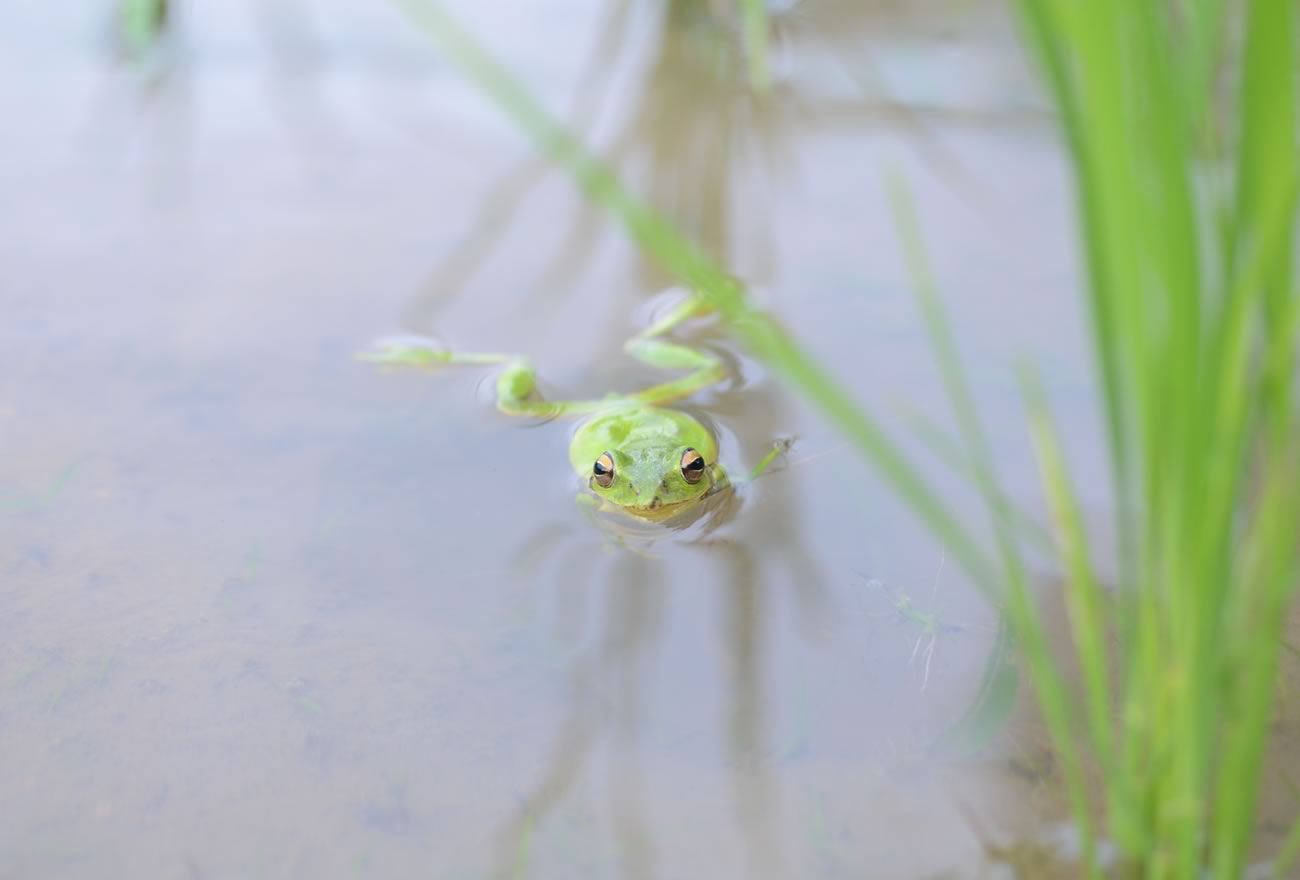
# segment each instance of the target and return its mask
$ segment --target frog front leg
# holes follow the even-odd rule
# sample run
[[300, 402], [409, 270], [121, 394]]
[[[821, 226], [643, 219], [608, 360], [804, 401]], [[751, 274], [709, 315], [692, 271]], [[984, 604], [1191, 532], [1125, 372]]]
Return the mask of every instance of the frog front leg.
[[712, 495], [729, 488], [742, 488], [755, 481], [770, 469], [774, 462], [790, 449], [794, 442], [794, 438], [781, 438], [773, 442], [771, 447], [747, 475], [732, 479], [723, 466], [719, 463], [712, 466], [710, 473], [712, 484], [708, 494]]
[[778, 438], [751, 471], [746, 482], [752, 482], [765, 473], [777, 459], [789, 450], [795, 442], [795, 437]]

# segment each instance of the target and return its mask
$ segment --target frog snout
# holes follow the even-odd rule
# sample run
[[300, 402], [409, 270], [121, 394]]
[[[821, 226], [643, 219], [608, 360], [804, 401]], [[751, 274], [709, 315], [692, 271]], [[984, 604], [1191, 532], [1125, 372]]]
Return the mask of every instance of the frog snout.
[[659, 507], [662, 503], [661, 498], [656, 494], [651, 495], [649, 501], [643, 501], [643, 496], [639, 487], [633, 483], [629, 483], [628, 487], [636, 500], [633, 506], [642, 507], [653, 509]]

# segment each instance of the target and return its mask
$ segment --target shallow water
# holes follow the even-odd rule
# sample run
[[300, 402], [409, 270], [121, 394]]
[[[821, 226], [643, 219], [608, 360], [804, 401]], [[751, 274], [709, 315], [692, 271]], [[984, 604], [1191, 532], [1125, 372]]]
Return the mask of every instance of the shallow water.
[[[0, 439], [0, 877], [859, 877], [980, 876], [985, 837], [1021, 831], [1056, 812], [1055, 795], [1031, 768], [1041, 745], [1010, 729], [982, 761], [937, 757], [928, 748], [970, 704], [993, 639], [993, 616], [953, 564], [832, 430], [712, 327], [695, 331], [729, 359], [731, 380], [688, 404], [718, 428], [724, 461], [752, 465], [776, 437], [798, 437], [784, 466], [752, 486], [722, 525], [619, 547], [574, 505], [565, 423], [519, 425], [494, 411], [488, 370], [388, 373], [352, 360], [376, 336], [397, 331], [431, 332], [462, 348], [526, 352], [557, 396], [599, 395], [659, 378], [621, 353], [666, 283], [433, 54], [393, 8], [340, 2], [237, 4], [211, 0], [180, 5], [175, 68], [153, 79], [122, 69], [106, 50], [102, 9], [38, 17], [16, 2], [0, 2], [0, 114], [6, 121], [0, 177]], [[1042, 366], [1090, 508], [1105, 508], [1078, 300], [1065, 168], [1008, 26], [996, 10], [970, 7], [792, 14], [783, 36], [777, 109], [757, 113], [732, 80], [703, 79], [681, 37], [721, 40], [693, 19], [662, 41], [651, 8], [588, 78], [587, 50], [608, 43], [598, 3], [463, 5], [467, 22], [551, 104], [584, 115], [635, 186], [755, 285], [755, 296], [898, 433], [963, 514], [979, 506], [901, 417], [911, 409], [947, 421], [885, 198], [885, 173], [906, 175], [1011, 495], [1032, 510], [1039, 504], [1011, 366], [1023, 355]], [[899, 612], [907, 605], [935, 613], [933, 632]]]

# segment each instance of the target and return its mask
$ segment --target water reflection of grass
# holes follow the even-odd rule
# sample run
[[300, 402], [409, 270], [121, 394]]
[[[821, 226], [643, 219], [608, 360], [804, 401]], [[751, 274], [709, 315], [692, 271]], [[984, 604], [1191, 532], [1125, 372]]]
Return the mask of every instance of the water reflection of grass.
[[46, 509], [54, 505], [63, 494], [78, 471], [92, 458], [92, 454], [88, 453], [79, 456], [61, 468], [40, 491], [27, 490], [20, 487], [0, 487], [0, 513], [9, 512], [27, 512]]
[[117, 32], [122, 49], [129, 59], [138, 60], [165, 35], [169, 21], [169, 0], [119, 0], [117, 8]]
[[[990, 550], [971, 526], [954, 518], [923, 472], [783, 329], [750, 306], [739, 283], [627, 190], [434, 3], [406, 0], [402, 5], [457, 63], [665, 268], [703, 294], [727, 319], [735, 335], [819, 409], [885, 476], [1011, 620], [1057, 752], [1090, 876], [1100, 875], [1098, 839], [1107, 835], [1132, 873], [1149, 877], [1240, 876], [1249, 856], [1284, 615], [1297, 576], [1296, 537], [1300, 532], [1294, 380], [1297, 310], [1291, 256], [1297, 176], [1294, 7], [1286, 0], [1255, 0], [1240, 9], [1212, 0], [1190, 4], [1176, 21], [1162, 3], [1119, 0], [1083, 5], [1053, 0], [1019, 0], [1019, 10], [1056, 102], [1074, 163], [1088, 268], [1088, 296], [1108, 427], [1121, 551], [1118, 583], [1109, 591], [1099, 582], [1064, 454], [1032, 372], [1023, 381], [1043, 480], [1051, 504], [1056, 550], [1067, 577], [1065, 595], [1079, 686], [1071, 685], [1051, 645], [1024, 568], [1018, 519], [994, 481], [989, 453], [943, 309], [927, 277], [918, 228], [902, 188], [896, 188], [896, 211], [939, 366], [958, 421], [963, 458], [986, 503], [995, 539]], [[1234, 125], [1216, 118], [1225, 34], [1245, 24]]]
[[5, 681], [11, 694], [28, 689], [45, 688], [38, 704], [44, 712], [56, 712], [70, 701], [102, 690], [108, 682], [115, 667], [120, 666], [118, 657], [113, 654], [93, 655], [89, 657], [69, 658], [58, 652], [41, 651]]
[[965, 631], [969, 625], [951, 620], [935, 604], [940, 580], [946, 561], [946, 556], [941, 554], [934, 580], [927, 597], [918, 602], [913, 593], [899, 588], [887, 588], [883, 582], [873, 579], [866, 584], [869, 589], [885, 594], [890, 610], [883, 613], [905, 628], [912, 645], [909, 658], [909, 665], [920, 669], [920, 690], [924, 691], [929, 683], [934, 654], [940, 637]]

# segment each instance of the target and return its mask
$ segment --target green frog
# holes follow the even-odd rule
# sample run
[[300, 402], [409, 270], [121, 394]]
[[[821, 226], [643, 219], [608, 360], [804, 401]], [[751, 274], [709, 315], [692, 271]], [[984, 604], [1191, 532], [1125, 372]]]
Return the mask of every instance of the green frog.
[[[521, 356], [490, 353], [457, 353], [423, 340], [381, 340], [373, 350], [360, 356], [365, 360], [388, 365], [431, 367], [446, 365], [504, 364], [496, 385], [498, 409], [510, 415], [549, 418], [563, 416], [583, 418], [568, 447], [571, 466], [598, 500], [638, 518], [661, 521], [691, 509], [702, 500], [732, 487], [727, 473], [717, 459], [719, 447], [712, 432], [691, 414], [665, 406], [724, 380], [726, 368], [716, 354], [662, 338], [681, 323], [712, 311], [699, 296], [693, 294], [625, 343], [625, 352], [643, 362], [660, 369], [689, 371], [685, 376], [630, 393], [612, 393], [598, 400], [549, 401], [538, 395], [536, 370]], [[788, 441], [776, 443], [749, 475], [757, 478], [788, 445]]]

